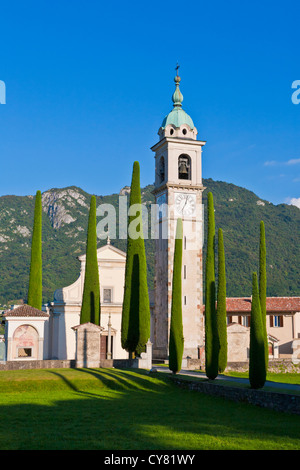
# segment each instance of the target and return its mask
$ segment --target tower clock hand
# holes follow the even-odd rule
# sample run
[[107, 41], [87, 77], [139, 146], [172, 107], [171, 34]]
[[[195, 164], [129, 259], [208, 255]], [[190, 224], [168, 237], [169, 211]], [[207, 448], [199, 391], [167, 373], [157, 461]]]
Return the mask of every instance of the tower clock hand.
[[188, 200], [188, 196], [186, 196], [185, 203], [182, 209], [183, 211], [186, 205]]

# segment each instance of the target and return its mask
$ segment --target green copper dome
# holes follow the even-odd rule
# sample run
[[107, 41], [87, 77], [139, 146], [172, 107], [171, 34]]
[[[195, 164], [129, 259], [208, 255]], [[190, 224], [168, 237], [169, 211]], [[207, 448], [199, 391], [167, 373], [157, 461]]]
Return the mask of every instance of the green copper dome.
[[194, 128], [194, 124], [190, 116], [182, 109], [182, 105], [183, 97], [181, 93], [179, 88], [179, 84], [181, 80], [179, 76], [177, 75], [174, 80], [176, 85], [175, 91], [172, 97], [173, 105], [174, 108], [164, 119], [161, 126], [163, 129], [170, 124], [178, 128], [183, 124], [187, 124], [192, 129]]
[[177, 128], [178, 128], [183, 124], [187, 124], [192, 129], [194, 128], [194, 124], [190, 116], [184, 111], [180, 108], [174, 108], [164, 119], [161, 127], [164, 129], [169, 124], [173, 125]]

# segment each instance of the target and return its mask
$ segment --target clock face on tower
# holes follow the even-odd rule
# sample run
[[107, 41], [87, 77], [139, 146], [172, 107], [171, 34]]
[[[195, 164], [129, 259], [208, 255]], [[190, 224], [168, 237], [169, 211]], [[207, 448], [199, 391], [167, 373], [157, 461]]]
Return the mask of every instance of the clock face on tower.
[[194, 194], [182, 193], [175, 193], [175, 208], [178, 215], [183, 216], [191, 216], [195, 213], [196, 209], [196, 195]]

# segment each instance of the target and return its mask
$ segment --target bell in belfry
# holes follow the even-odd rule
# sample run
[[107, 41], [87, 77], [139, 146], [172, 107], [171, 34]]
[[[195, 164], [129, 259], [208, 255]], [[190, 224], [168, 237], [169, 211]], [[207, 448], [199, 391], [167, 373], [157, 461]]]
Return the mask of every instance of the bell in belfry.
[[187, 158], [185, 157], [181, 157], [180, 159], [179, 157], [178, 171], [179, 175], [179, 179], [189, 179], [189, 163]]

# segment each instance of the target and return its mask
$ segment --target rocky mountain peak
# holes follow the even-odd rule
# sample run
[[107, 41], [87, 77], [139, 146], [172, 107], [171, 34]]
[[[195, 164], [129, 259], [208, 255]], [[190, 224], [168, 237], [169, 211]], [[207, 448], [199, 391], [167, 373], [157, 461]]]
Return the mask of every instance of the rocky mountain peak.
[[[66, 188], [64, 189], [52, 189], [47, 191], [42, 194], [42, 207], [44, 212], [47, 213], [53, 228], [58, 229], [64, 225], [77, 221], [74, 217], [74, 210], [78, 205], [83, 208], [88, 209], [87, 198], [79, 191], [73, 188]], [[73, 217], [71, 214], [72, 211]]]

